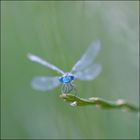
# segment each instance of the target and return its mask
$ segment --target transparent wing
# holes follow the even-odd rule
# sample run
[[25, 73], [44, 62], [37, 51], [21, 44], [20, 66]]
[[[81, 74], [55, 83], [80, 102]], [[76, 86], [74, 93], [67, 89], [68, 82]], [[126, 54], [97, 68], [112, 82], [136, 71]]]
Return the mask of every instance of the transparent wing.
[[91, 44], [84, 54], [82, 56], [78, 62], [74, 65], [71, 71], [72, 72], [77, 71], [77, 72], [84, 69], [90, 65], [91, 65], [92, 61], [93, 62], [100, 50], [100, 41], [98, 40], [92, 43]]
[[32, 87], [37, 90], [44, 91], [50, 90], [60, 85], [60, 83], [58, 79], [60, 77], [56, 76], [58, 77], [48, 77], [39, 76], [35, 77], [32, 81]]
[[77, 78], [81, 80], [93, 80], [100, 74], [101, 70], [102, 69], [100, 64], [94, 64], [92, 65], [86, 69], [81, 71], [77, 72], [74, 74], [75, 78]]
[[64, 74], [64, 72], [60, 69], [46, 61], [35, 55], [29, 53], [28, 56], [28, 58], [32, 61], [36, 62], [45, 66], [49, 68], [58, 72], [59, 73]]

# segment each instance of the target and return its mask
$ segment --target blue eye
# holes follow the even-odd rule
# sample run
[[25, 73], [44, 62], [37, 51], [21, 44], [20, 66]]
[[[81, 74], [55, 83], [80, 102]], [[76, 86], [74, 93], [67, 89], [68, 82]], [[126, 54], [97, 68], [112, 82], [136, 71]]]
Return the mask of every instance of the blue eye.
[[61, 83], [68, 83], [72, 81], [73, 79], [74, 81], [74, 76], [63, 76], [65, 77], [60, 77], [59, 80]]

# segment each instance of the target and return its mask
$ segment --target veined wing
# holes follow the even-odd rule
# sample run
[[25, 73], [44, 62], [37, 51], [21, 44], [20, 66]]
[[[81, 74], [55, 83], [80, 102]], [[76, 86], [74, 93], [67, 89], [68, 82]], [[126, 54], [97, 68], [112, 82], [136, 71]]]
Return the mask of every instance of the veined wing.
[[92, 43], [91, 44], [84, 54], [82, 56], [78, 62], [74, 65], [71, 71], [72, 72], [78, 71], [77, 72], [84, 69], [90, 65], [91, 65], [92, 61], [93, 62], [97, 55], [100, 50], [100, 41], [98, 40]]
[[32, 61], [36, 62], [45, 66], [60, 73], [63, 74], [65, 73], [60, 69], [46, 61], [35, 55], [29, 53], [28, 56], [28, 58]]
[[75, 78], [77, 78], [81, 80], [93, 80], [100, 74], [101, 70], [101, 65], [99, 64], [94, 64], [92, 65], [86, 69], [81, 71], [77, 72], [74, 74]]
[[48, 77], [39, 76], [35, 77], [32, 81], [32, 87], [37, 90], [44, 91], [50, 90], [60, 85], [60, 83], [58, 79], [60, 77], [56, 76], [58, 77]]

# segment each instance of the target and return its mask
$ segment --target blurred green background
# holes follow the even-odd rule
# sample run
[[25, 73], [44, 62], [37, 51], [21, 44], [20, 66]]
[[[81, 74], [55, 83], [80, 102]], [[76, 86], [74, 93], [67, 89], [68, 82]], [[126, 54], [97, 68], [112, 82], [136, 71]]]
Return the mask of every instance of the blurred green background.
[[59, 98], [60, 91], [60, 87], [45, 93], [33, 90], [30, 84], [33, 77], [38, 75], [53, 76], [58, 74], [38, 64], [32, 62], [27, 59], [27, 55], [29, 52], [37, 55], [47, 60], [65, 71], [69, 71], [73, 65], [80, 57], [92, 41], [98, 39], [101, 41], [102, 49], [97, 58], [95, 63], [101, 63], [103, 70], [96, 80], [88, 82], [80, 81], [74, 81], [78, 88], [78, 96], [85, 98], [94, 96], [104, 98], [108, 100], [115, 100], [122, 98], [138, 106], [139, 102], [138, 84], [139, 58], [138, 48], [139, 32], [138, 13], [139, 9], [138, 5], [138, 1], [110, 2], [102, 2], [91, 1], [87, 2], [73, 1], [60, 1], [56, 2], [46, 1], [39, 2], [31, 1], [15, 1], [7, 2], [2, 1], [1, 4], [1, 60], [1, 100], [2, 98], [1, 107], [1, 134], [2, 139], [10, 138], [17, 139], [49, 139], [53, 138], [62, 139], [74, 139], [78, 138], [100, 139], [139, 139], [139, 133], [138, 116], [134, 113], [123, 112], [119, 110], [101, 110], [91, 106], [73, 108]]

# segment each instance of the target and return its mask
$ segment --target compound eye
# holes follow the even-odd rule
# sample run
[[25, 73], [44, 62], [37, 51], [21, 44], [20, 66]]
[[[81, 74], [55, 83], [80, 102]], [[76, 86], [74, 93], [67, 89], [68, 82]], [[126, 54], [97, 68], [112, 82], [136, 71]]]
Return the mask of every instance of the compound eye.
[[63, 82], [63, 77], [59, 77], [59, 80], [62, 84]]

